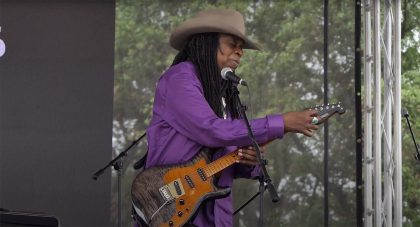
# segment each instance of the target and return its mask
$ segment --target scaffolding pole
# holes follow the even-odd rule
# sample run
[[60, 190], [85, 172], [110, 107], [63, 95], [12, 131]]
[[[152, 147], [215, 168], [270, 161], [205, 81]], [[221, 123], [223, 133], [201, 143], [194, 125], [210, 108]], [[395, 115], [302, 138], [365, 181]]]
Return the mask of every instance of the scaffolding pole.
[[372, 163], [373, 159], [372, 152], [372, 86], [372, 63], [373, 58], [372, 54], [371, 21], [371, 13], [372, 5], [370, 0], [365, 0], [364, 5], [364, 43], [365, 41], [364, 50], [364, 110], [363, 114], [364, 120], [364, 180], [364, 205], [365, 209], [364, 220], [364, 226], [371, 227], [373, 224], [373, 198], [373, 194], [372, 190], [373, 186], [373, 167]]
[[370, 227], [393, 226], [402, 226], [402, 172], [401, 149], [401, 24], [401, 2], [397, 0], [385, 0], [382, 9], [380, 0], [365, 0], [363, 5], [364, 19], [364, 106], [363, 114], [364, 118], [364, 192], [364, 205], [365, 209], [364, 220], [364, 226]]

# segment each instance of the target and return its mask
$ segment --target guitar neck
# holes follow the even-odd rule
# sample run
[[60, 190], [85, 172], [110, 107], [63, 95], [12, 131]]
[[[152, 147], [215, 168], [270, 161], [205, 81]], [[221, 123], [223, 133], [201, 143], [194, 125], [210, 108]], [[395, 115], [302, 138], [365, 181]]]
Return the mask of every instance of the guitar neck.
[[[240, 160], [240, 156], [238, 154], [239, 149], [236, 149], [235, 151], [225, 155], [222, 157], [210, 163], [205, 167], [203, 169], [206, 175], [209, 177], [214, 175], [233, 164], [238, 160]], [[317, 106], [313, 109], [317, 111], [319, 123], [320, 124], [324, 122], [333, 115], [337, 113], [340, 114], [346, 113], [344, 107], [342, 107], [341, 103], [336, 104], [332, 104]], [[261, 147], [273, 141], [271, 140], [264, 143], [260, 144]]]
[[[239, 149], [236, 149], [236, 150], [223, 156], [220, 158], [210, 163], [205, 167], [203, 169], [207, 177], [213, 176], [214, 175], [228, 167], [237, 162], [236, 161], [236, 160], [240, 160], [240, 156], [238, 155]], [[263, 146], [273, 141], [274, 140], [269, 141], [259, 145]]]

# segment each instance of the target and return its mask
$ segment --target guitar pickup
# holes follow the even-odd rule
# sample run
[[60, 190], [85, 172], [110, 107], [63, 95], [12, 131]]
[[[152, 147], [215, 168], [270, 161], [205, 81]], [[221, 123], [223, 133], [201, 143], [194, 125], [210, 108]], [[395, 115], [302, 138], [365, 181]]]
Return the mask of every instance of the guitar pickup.
[[204, 172], [201, 168], [198, 168], [197, 171], [200, 177], [204, 182], [205, 180], [206, 182], [207, 178]]
[[194, 188], [195, 187], [194, 183], [191, 178], [191, 177], [187, 175], [186, 174], [185, 179], [190, 187], [190, 188]]
[[178, 196], [182, 194], [182, 191], [178, 181], [174, 181], [174, 185], [176, 192]]

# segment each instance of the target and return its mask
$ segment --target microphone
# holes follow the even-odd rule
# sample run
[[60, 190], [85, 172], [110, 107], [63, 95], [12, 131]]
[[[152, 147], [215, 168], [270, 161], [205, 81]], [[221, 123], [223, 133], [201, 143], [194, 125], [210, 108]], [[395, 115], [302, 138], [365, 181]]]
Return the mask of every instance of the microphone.
[[420, 151], [419, 146], [416, 141], [414, 133], [413, 133], [409, 119], [409, 115], [408, 110], [403, 108], [401, 111], [403, 116], [406, 118], [407, 122], [407, 124], [409, 128], [414, 145], [416, 150], [416, 154], [414, 156], [419, 162], [420, 160]]
[[226, 67], [221, 70], [221, 77], [226, 80], [230, 81], [235, 84], [240, 84], [244, 86], [248, 86], [247, 85], [246, 81], [235, 75], [232, 69], [228, 67]]
[[402, 112], [403, 117], [409, 117], [409, 114], [407, 109], [402, 108], [401, 114]]

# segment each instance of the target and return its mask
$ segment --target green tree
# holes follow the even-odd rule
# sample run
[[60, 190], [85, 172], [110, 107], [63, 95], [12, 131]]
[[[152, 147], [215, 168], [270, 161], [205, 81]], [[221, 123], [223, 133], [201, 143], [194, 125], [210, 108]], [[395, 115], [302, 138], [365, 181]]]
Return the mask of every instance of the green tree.
[[[413, 0], [402, 1], [403, 20], [401, 33], [402, 41], [402, 106], [407, 109], [410, 114], [411, 123], [416, 136], [420, 135], [420, 126], [419, 122], [420, 118], [420, 44], [420, 36], [420, 2]], [[403, 213], [405, 219], [404, 226], [420, 226], [420, 168], [419, 161], [414, 159], [415, 149], [407, 124], [403, 121], [403, 150]]]

